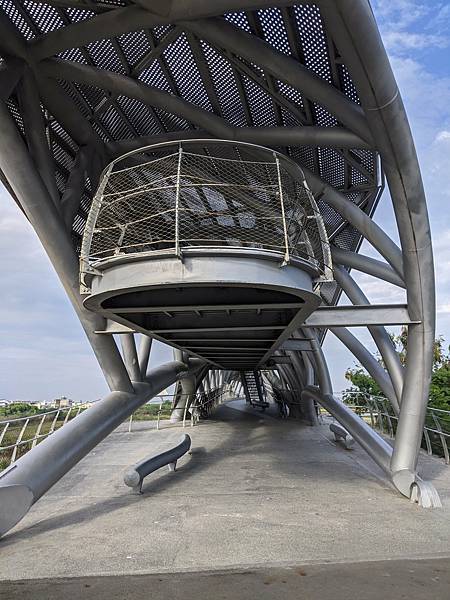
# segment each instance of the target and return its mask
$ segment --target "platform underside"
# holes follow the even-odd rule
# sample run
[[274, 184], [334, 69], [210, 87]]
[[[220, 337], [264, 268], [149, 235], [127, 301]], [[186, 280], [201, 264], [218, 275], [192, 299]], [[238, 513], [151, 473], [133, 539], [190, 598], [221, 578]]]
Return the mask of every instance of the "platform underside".
[[102, 314], [109, 319], [156, 338], [204, 359], [224, 369], [250, 370], [265, 364], [281, 344], [319, 305], [321, 299], [312, 290], [312, 275], [297, 265], [282, 265], [282, 256], [275, 260], [236, 254], [232, 256], [205, 255], [160, 258], [132, 261], [104, 266], [102, 276], [94, 277], [92, 284], [92, 294], [86, 298], [85, 304], [89, 309]]

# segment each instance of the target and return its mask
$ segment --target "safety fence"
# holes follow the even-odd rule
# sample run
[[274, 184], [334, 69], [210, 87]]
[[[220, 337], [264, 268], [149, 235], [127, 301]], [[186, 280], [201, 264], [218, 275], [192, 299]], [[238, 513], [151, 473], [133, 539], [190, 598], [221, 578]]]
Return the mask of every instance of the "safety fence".
[[[158, 396], [159, 404], [154, 414], [156, 413], [156, 429], [161, 429], [162, 427], [182, 425], [183, 429], [188, 423], [192, 428], [201, 420], [209, 417], [213, 409], [227, 399], [230, 393], [222, 388], [218, 388], [206, 393], [197, 393], [192, 403], [189, 402], [189, 398], [182, 394], [167, 394]], [[155, 403], [154, 399], [150, 404], [144, 405], [138, 409], [130, 417], [128, 423], [128, 431], [131, 432], [136, 421], [148, 420], [142, 412], [148, 407]]]
[[[86, 408], [82, 406], [74, 406], [70, 407], [59, 408], [22, 417], [0, 420], [0, 471], [5, 469], [47, 437], [77, 416]], [[184, 427], [188, 424], [195, 426], [200, 419], [208, 417], [213, 409], [228, 397], [228, 391], [219, 388], [206, 393], [198, 393], [192, 403], [183, 402], [183, 396], [176, 396], [177, 404], [183, 408], [173, 407], [175, 395], [160, 395], [138, 408], [128, 422], [128, 430], [132, 431], [133, 422], [156, 420], [156, 428], [160, 430], [162, 423], [165, 427], [175, 411], [181, 414], [178, 424]]]
[[191, 410], [192, 418], [192, 424], [194, 425], [201, 419], [205, 419], [209, 417], [211, 413], [217, 406], [230, 399], [230, 392], [227, 388], [220, 387], [204, 393], [197, 394], [197, 395]]
[[328, 239], [321, 214], [299, 168], [292, 174], [292, 166], [288, 159], [274, 152], [266, 151], [262, 160], [242, 159], [248, 152], [242, 152], [241, 144], [222, 142], [204, 142], [201, 148], [191, 142], [182, 142], [170, 147], [148, 149], [147, 161], [141, 158], [146, 155], [140, 152], [138, 164], [126, 166], [130, 159], [129, 155], [112, 163], [104, 174], [90, 209], [84, 233], [80, 261], [82, 287], [87, 284], [86, 274], [95, 272], [106, 261], [172, 253], [179, 257], [185, 249], [197, 247], [262, 249], [280, 254], [280, 261], [289, 262], [291, 258], [303, 259], [312, 264], [324, 279], [332, 279], [331, 257]]
[[[347, 406], [355, 412], [375, 429], [394, 438], [398, 422], [398, 417], [394, 412], [390, 403], [386, 398], [359, 392], [345, 392], [336, 395], [341, 398]], [[422, 447], [429, 455], [433, 454], [444, 458], [446, 464], [450, 464], [450, 411], [428, 407], [426, 413], [425, 424], [423, 432]]]
[[16, 461], [21, 456], [33, 448], [41, 441], [63, 426], [70, 420], [78, 416], [84, 407], [66, 407], [17, 418], [7, 419], [0, 421], [0, 471]]

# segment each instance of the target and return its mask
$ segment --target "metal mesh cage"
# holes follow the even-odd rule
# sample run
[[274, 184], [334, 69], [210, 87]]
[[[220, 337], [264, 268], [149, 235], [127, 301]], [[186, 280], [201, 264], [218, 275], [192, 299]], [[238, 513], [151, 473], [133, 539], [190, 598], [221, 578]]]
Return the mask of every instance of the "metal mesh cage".
[[184, 249], [192, 247], [239, 248], [262, 249], [280, 254], [280, 260], [286, 263], [295, 258], [308, 261], [323, 279], [330, 280], [332, 274], [328, 239], [320, 212], [298, 166], [285, 157], [269, 150], [245, 144], [199, 140], [146, 148], [125, 156], [111, 164], [104, 174], [90, 211], [84, 233], [81, 255], [81, 276], [113, 258], [132, 257], [136, 255], [172, 252], [180, 257]]

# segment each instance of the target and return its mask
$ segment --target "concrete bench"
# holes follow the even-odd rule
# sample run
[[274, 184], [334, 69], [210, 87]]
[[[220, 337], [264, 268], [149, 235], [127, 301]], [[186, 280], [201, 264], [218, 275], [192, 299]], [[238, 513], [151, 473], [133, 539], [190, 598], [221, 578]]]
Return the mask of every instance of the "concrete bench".
[[178, 459], [188, 452], [191, 446], [191, 439], [189, 435], [184, 434], [179, 441], [178, 445], [162, 453], [155, 456], [145, 458], [131, 467], [128, 468], [124, 474], [124, 482], [127, 486], [131, 487], [134, 493], [138, 494], [142, 493], [142, 489], [143, 479], [148, 475], [162, 467], [168, 465], [170, 471], [175, 471]]
[[344, 429], [341, 425], [335, 423], [331, 423], [330, 428], [331, 432], [335, 435], [335, 441], [343, 444], [346, 449], [352, 449], [355, 442], [354, 438], [350, 435], [348, 431]]

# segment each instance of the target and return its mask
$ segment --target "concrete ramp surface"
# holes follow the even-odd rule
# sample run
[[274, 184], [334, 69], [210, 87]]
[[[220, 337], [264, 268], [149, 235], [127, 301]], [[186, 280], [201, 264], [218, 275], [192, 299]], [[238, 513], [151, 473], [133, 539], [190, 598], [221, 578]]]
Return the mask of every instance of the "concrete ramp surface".
[[[162, 470], [145, 479], [142, 496], [132, 496], [122, 480], [123, 469], [146, 455], [164, 450], [180, 437], [181, 428], [172, 426], [156, 431], [151, 423], [139, 422], [130, 434], [123, 425], [92, 452], [33, 507], [25, 519], [0, 542], [0, 598], [6, 598], [100, 598], [195, 598], [312, 597], [322, 584], [324, 597], [344, 598], [338, 588], [351, 580], [356, 589], [366, 590], [364, 582], [371, 583], [373, 591], [360, 597], [369, 598], [382, 590], [385, 598], [401, 598], [391, 590], [394, 581], [412, 598], [445, 598], [442, 591], [448, 582], [447, 558], [450, 554], [450, 471], [440, 459], [421, 456], [443, 498], [443, 510], [424, 510], [393, 493], [382, 473], [360, 449], [349, 451], [334, 443], [328, 427], [312, 428], [246, 408], [245, 403], [235, 402], [220, 407], [213, 418], [188, 431], [192, 438], [192, 454], [182, 458], [175, 474]], [[296, 590], [307, 595], [289, 596]], [[346, 598], [353, 596], [347, 586]]]

